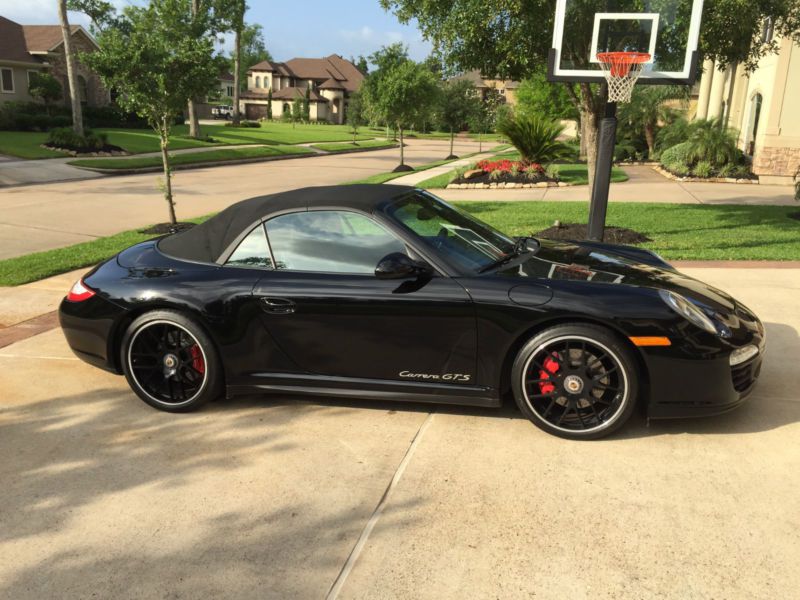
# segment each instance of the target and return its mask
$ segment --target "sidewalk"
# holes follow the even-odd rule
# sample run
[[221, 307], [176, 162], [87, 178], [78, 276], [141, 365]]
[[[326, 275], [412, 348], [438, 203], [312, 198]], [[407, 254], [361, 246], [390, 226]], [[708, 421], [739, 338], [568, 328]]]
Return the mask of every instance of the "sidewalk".
[[388, 183], [394, 185], [405, 185], [414, 186], [423, 181], [448, 172], [461, 167], [469, 165], [480, 160], [486, 159], [496, 155], [492, 152], [485, 152], [483, 153], [474, 155], [467, 158], [460, 159], [446, 164], [421, 171], [390, 180]]
[[[609, 198], [613, 202], [650, 202], [684, 204], [728, 204], [800, 206], [794, 198], [794, 186], [688, 182], [678, 182], [659, 175], [648, 166], [622, 167], [630, 177], [630, 181], [611, 184]], [[433, 193], [449, 201], [514, 201], [535, 200], [558, 201], [589, 201], [591, 191], [588, 185], [578, 186], [516, 189], [446, 189], [432, 190]]]

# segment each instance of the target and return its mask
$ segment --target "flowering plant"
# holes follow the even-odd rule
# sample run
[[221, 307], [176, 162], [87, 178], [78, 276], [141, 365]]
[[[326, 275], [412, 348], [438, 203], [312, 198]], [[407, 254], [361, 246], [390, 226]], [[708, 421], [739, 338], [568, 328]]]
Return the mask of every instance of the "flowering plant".
[[486, 173], [490, 173], [494, 171], [499, 171], [503, 173], [513, 173], [525, 172], [529, 173], [533, 171], [544, 174], [544, 169], [542, 165], [538, 163], [526, 163], [522, 161], [514, 161], [507, 159], [491, 161], [485, 159], [476, 163], [475, 168], [482, 170]]

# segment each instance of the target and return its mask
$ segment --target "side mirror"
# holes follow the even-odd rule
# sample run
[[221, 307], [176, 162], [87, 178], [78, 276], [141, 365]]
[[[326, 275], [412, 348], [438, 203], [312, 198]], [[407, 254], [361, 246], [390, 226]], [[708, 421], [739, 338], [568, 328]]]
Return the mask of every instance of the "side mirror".
[[430, 276], [431, 272], [431, 268], [426, 264], [417, 262], [413, 260], [405, 254], [399, 252], [395, 252], [387, 255], [380, 260], [375, 269], [375, 276], [379, 279], [402, 279], [426, 276]]

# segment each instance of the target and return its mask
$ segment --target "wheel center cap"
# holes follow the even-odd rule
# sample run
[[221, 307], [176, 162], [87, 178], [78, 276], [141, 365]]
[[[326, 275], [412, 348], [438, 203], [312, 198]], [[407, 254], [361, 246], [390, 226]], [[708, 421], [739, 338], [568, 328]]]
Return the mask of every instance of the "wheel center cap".
[[568, 375], [564, 380], [564, 387], [566, 391], [572, 394], [577, 394], [581, 392], [584, 386], [582, 379], [578, 376], [574, 375]]
[[164, 366], [169, 369], [173, 369], [178, 365], [178, 360], [176, 356], [172, 354], [167, 354], [163, 360]]

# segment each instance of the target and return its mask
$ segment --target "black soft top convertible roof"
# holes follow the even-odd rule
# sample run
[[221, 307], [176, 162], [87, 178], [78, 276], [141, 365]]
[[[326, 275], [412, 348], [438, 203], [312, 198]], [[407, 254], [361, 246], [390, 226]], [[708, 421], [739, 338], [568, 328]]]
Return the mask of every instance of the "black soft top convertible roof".
[[233, 204], [205, 222], [190, 229], [161, 239], [158, 244], [159, 249], [166, 254], [180, 259], [210, 263], [216, 262], [227, 248], [248, 228], [261, 219], [266, 219], [275, 213], [288, 210], [307, 210], [311, 208], [347, 208], [371, 213], [377, 204], [412, 191], [412, 187], [397, 185], [359, 184], [302, 188], [253, 198]]

